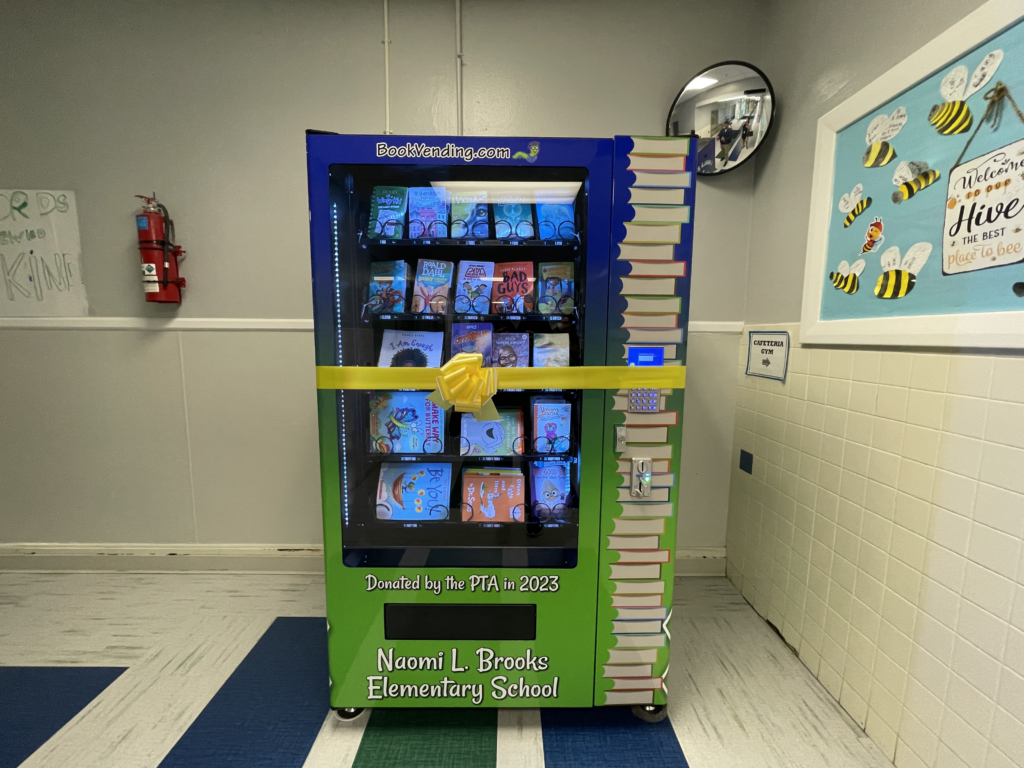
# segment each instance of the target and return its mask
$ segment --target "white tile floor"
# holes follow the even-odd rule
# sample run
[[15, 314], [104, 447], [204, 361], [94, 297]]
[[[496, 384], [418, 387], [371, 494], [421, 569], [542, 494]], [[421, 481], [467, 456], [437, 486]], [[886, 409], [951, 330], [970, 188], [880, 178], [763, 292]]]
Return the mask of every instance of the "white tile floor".
[[[40, 574], [0, 572], [0, 665], [105, 665], [130, 667], [125, 673], [26, 762], [22, 768], [145, 768], [157, 765], [276, 616], [324, 615], [323, 585], [321, 576], [91, 573]], [[671, 719], [691, 768], [886, 768], [891, 765], [725, 578], [678, 579], [672, 627], [674, 663], [668, 679]], [[500, 722], [499, 765], [526, 768], [543, 764], [538, 730], [531, 721]], [[362, 726], [358, 723], [340, 727], [328, 720], [305, 765], [347, 767], [354, 756]]]

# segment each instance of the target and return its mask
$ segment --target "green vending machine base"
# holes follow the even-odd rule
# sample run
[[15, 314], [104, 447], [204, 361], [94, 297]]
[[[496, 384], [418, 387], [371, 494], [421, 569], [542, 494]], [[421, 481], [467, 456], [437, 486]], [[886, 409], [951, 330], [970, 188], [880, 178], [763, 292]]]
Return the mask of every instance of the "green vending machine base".
[[645, 720], [665, 715], [686, 340], [691, 255], [693, 190], [688, 164], [696, 140], [628, 137], [605, 140], [346, 136], [311, 132], [307, 137], [331, 706], [344, 718], [370, 707], [577, 707], [629, 705]]

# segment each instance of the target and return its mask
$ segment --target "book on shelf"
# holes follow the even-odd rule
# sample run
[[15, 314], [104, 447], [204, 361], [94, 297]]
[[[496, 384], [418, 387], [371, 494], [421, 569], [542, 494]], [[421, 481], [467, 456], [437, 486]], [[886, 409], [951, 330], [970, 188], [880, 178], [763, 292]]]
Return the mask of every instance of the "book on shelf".
[[428, 399], [429, 392], [408, 392], [378, 391], [371, 393], [369, 409], [370, 423], [371, 451], [379, 453], [441, 453], [443, 449], [445, 410]]
[[571, 403], [549, 396], [540, 395], [531, 397], [533, 449], [542, 453], [568, 451], [570, 444], [570, 435], [572, 408]]
[[371, 195], [371, 202], [368, 226], [368, 236], [372, 239], [400, 239], [403, 235], [408, 196], [408, 188], [395, 186], [375, 186]]
[[462, 413], [461, 428], [461, 441], [460, 454], [466, 456], [510, 456], [522, 453], [524, 449], [524, 428], [522, 411], [518, 409], [498, 409], [499, 420], [478, 420], [473, 413]]
[[538, 225], [538, 233], [541, 239], [548, 240], [570, 239], [576, 236], [574, 208], [575, 197], [571, 191], [567, 190], [541, 188], [536, 190], [535, 196]]
[[467, 522], [520, 523], [525, 522], [526, 515], [525, 496], [525, 483], [521, 470], [504, 468], [464, 468], [462, 478], [463, 499], [462, 510], [462, 519]]
[[464, 260], [458, 263], [457, 276], [455, 291], [455, 312], [462, 314], [470, 313], [477, 314], [485, 314], [489, 312], [491, 298], [495, 263], [491, 262], [473, 261]]
[[520, 314], [532, 312], [534, 308], [534, 262], [506, 262], [496, 264], [494, 273], [492, 306], [494, 314]]
[[383, 335], [378, 367], [423, 367], [440, 368], [444, 341], [444, 332], [409, 331], [386, 329]]
[[537, 306], [540, 314], [568, 314], [574, 307], [574, 266], [572, 262], [559, 262], [545, 263], [538, 264], [538, 276], [539, 280]]
[[451, 481], [451, 465], [447, 463], [402, 462], [396, 463], [381, 463], [376, 500], [376, 518], [383, 520], [441, 520], [448, 518]]
[[543, 522], [562, 519], [568, 515], [568, 501], [571, 491], [569, 462], [560, 461], [532, 462], [530, 467], [531, 483], [531, 507], [536, 518]]
[[371, 275], [368, 298], [368, 306], [371, 312], [378, 314], [404, 312], [405, 308], [408, 285], [409, 268], [405, 261], [371, 262], [370, 269]]
[[569, 335], [565, 333], [556, 333], [550, 334], [536, 333], [533, 338], [533, 367], [566, 367], [570, 365], [570, 358]]
[[451, 193], [451, 214], [450, 237], [457, 239], [486, 239], [489, 234], [487, 195], [486, 191], [466, 191]]
[[447, 310], [448, 300], [454, 269], [453, 262], [425, 259], [420, 259], [417, 264], [416, 276], [411, 307], [412, 313], [444, 314]]
[[483, 355], [483, 366], [489, 366], [492, 355], [492, 343], [493, 325], [489, 323], [453, 323], [451, 335], [451, 353], [453, 357], [460, 353], [477, 353]]
[[532, 206], [526, 195], [502, 194], [493, 202], [493, 211], [496, 239], [527, 239], [534, 237]]
[[448, 198], [447, 191], [442, 187], [414, 187], [408, 189], [409, 237], [414, 239], [427, 238], [448, 238]]
[[495, 333], [492, 337], [492, 355], [491, 366], [496, 367], [530, 367], [530, 336], [526, 333]]

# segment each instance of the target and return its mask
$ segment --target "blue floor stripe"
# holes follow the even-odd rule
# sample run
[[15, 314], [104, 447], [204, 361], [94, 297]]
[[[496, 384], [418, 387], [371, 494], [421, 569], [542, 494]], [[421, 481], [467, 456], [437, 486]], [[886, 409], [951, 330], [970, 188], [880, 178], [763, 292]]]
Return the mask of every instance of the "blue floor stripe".
[[126, 668], [98, 667], [0, 667], [0, 768], [14, 768], [19, 765], [57, 732], [121, 674]]
[[278, 617], [159, 766], [162, 768], [301, 768], [316, 738], [329, 708], [326, 622], [324, 618]]
[[657, 766], [661, 768], [689, 768], [669, 720], [654, 724], [637, 719], [628, 707], [600, 707], [592, 709], [546, 709], [541, 711], [545, 768], [621, 768], [625, 766]]

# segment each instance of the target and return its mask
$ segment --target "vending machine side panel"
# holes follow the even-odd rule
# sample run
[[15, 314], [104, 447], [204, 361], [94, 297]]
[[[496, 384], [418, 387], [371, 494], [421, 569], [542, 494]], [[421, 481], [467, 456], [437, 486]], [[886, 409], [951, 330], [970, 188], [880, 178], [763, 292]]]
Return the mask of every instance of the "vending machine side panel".
[[[605, 442], [594, 705], [666, 705], [665, 675], [668, 669], [678, 502], [684, 389], [626, 389], [606, 392]], [[692, 252], [694, 193], [692, 160], [696, 152], [696, 138], [615, 137], [607, 364], [685, 366]]]

